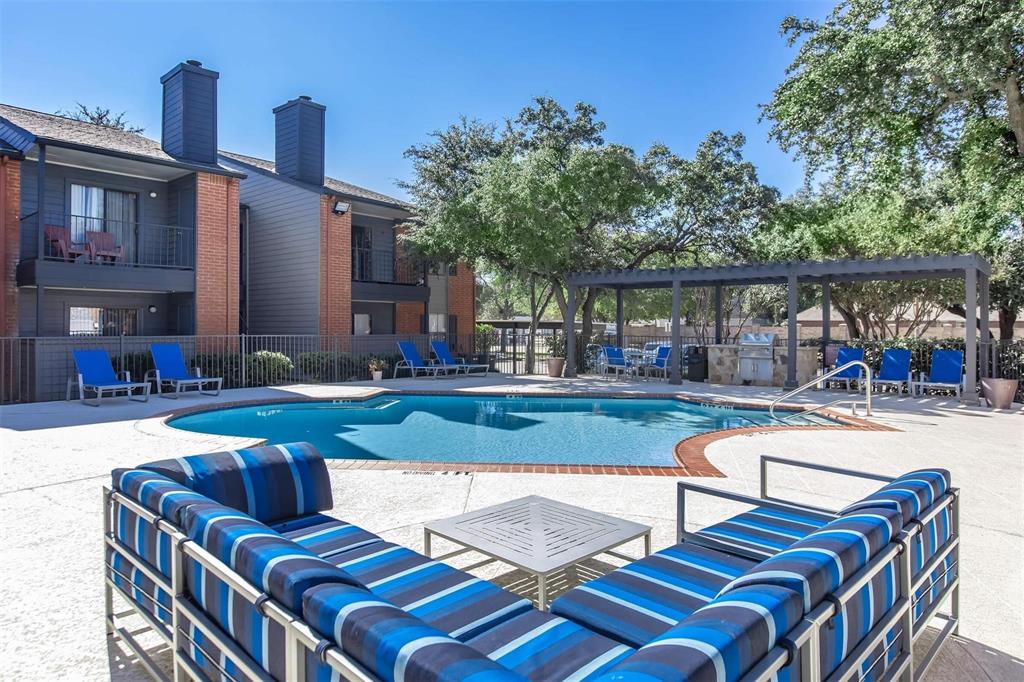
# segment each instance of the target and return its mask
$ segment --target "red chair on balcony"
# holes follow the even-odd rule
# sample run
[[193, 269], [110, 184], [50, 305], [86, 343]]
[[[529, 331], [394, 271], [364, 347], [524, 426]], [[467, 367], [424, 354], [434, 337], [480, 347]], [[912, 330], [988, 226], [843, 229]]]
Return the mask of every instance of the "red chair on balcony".
[[59, 258], [67, 262], [74, 262], [80, 257], [86, 255], [87, 250], [85, 245], [74, 243], [71, 235], [71, 231], [67, 228], [59, 226], [48, 225], [44, 227], [44, 237], [52, 252]]
[[107, 232], [95, 232], [91, 231], [86, 233], [87, 244], [90, 257], [94, 262], [100, 262], [104, 258], [107, 262], [114, 263], [124, 258], [124, 246], [115, 243], [115, 234]]

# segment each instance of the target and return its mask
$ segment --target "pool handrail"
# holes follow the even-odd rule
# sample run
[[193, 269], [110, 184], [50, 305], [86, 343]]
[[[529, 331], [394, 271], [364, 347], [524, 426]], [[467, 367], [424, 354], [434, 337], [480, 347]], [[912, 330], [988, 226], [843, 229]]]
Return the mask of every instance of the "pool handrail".
[[864, 361], [853, 360], [838, 367], [788, 392], [772, 401], [769, 407], [770, 418], [785, 421], [794, 417], [803, 416], [840, 403], [850, 403], [852, 413], [856, 415], [856, 406], [862, 402], [845, 397], [825, 404], [814, 406], [805, 410], [788, 415], [780, 419], [775, 416], [775, 409], [778, 404], [816, 386], [829, 378], [854, 366], [860, 366], [865, 373], [865, 397], [864, 403], [866, 416], [872, 416], [872, 370]]

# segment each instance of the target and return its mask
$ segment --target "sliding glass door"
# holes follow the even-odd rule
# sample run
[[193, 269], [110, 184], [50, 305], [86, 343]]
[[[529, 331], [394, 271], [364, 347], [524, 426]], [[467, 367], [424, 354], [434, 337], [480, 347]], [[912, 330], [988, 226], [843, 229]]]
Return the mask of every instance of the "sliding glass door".
[[136, 259], [137, 229], [137, 194], [133, 193], [85, 185], [71, 184], [71, 210], [70, 227], [72, 234], [72, 240], [76, 243], [84, 243], [88, 241], [87, 232], [104, 232], [113, 234], [114, 244], [124, 246], [124, 260], [134, 263]]

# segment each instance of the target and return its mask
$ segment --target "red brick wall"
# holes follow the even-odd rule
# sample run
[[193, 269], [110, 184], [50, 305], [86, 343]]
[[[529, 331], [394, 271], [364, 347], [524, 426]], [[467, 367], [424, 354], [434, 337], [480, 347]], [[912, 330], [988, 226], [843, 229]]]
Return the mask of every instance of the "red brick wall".
[[335, 214], [332, 209], [338, 198], [322, 194], [320, 202], [321, 243], [320, 248], [320, 319], [319, 326], [320, 334], [339, 335], [352, 334], [351, 295], [352, 297], [351, 212], [340, 215]]
[[423, 303], [417, 302], [401, 302], [396, 304], [395, 325], [395, 331], [399, 334], [419, 334], [422, 330], [421, 321], [424, 314], [424, 307]]
[[239, 179], [198, 172], [196, 186], [197, 206], [196, 315], [196, 335], [237, 335], [239, 319]]
[[0, 160], [0, 266], [2, 270], [3, 285], [0, 294], [0, 336], [17, 336], [18, 330], [16, 268], [20, 253], [19, 227], [20, 193], [21, 184], [20, 161], [3, 156]]
[[472, 334], [475, 328], [475, 277], [473, 271], [463, 262], [457, 264], [456, 276], [448, 278], [448, 309], [449, 315], [454, 315], [458, 318], [457, 325], [457, 333], [459, 337]]

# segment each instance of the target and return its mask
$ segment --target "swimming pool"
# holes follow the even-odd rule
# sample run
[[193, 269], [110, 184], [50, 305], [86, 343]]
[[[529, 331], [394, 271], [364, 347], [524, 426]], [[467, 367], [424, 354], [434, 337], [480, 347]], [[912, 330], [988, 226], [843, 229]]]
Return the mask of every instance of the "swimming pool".
[[[168, 423], [175, 428], [212, 434], [264, 438], [270, 444], [304, 441], [312, 442], [326, 458], [490, 463], [673, 466], [673, 448], [680, 440], [696, 434], [725, 428], [774, 424], [767, 411], [706, 405], [670, 399], [419, 395], [395, 394], [359, 401], [332, 401], [281, 403], [221, 409], [174, 418]], [[821, 417], [788, 419], [789, 424], [833, 423]]]

